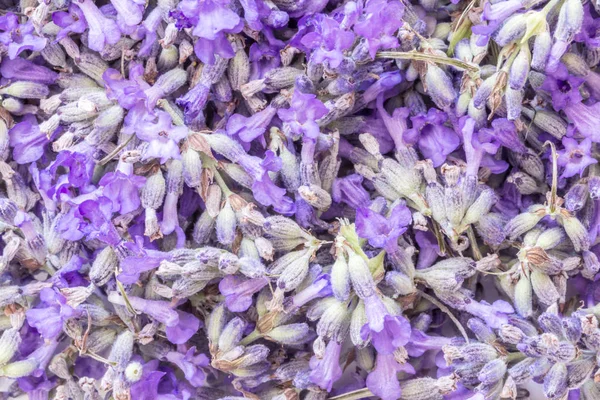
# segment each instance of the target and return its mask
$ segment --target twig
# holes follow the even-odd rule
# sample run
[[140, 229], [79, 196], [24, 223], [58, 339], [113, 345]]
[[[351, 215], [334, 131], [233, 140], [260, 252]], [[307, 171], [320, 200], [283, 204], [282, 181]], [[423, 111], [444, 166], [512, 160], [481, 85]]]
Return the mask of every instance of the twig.
[[473, 72], [479, 71], [479, 67], [475, 65], [457, 59], [433, 55], [414, 51], [406, 52], [387, 51], [385, 52], [377, 52], [377, 58], [404, 59], [429, 62], [439, 64], [450, 65]]
[[369, 397], [375, 395], [367, 388], [362, 388], [364, 389], [360, 389], [332, 397], [329, 397], [328, 400], [357, 400], [365, 397]]
[[422, 291], [417, 288], [417, 292], [427, 300], [436, 306], [442, 311], [447, 314], [450, 319], [454, 322], [458, 329], [465, 339], [468, 344], [470, 341], [466, 332], [462, 325], [451, 312], [450, 309], [433, 297]]

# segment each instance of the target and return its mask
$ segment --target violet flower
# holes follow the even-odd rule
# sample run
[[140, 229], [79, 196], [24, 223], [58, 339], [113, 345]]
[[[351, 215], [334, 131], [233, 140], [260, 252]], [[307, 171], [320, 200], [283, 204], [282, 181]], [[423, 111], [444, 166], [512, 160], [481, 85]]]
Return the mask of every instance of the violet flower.
[[41, 304], [46, 307], [41, 307], [29, 309], [26, 313], [27, 321], [30, 325], [37, 329], [45, 339], [50, 340], [57, 338], [62, 331], [64, 321], [70, 318], [78, 317], [81, 313], [67, 304], [66, 298], [55, 289], [49, 288], [44, 288], [40, 293]]
[[408, 142], [413, 143], [418, 143], [421, 152], [423, 156], [433, 161], [433, 166], [437, 167], [441, 165], [445, 162], [447, 156], [457, 149], [460, 144], [460, 139], [452, 129], [444, 125], [448, 119], [447, 114], [439, 110], [431, 108], [426, 115], [419, 115], [411, 118], [413, 128], [407, 131], [405, 137]]
[[[227, 123], [226, 130], [228, 135], [237, 137], [244, 143], [250, 143], [255, 139], [260, 137], [265, 133], [273, 118], [277, 113], [277, 109], [271, 106], [248, 117], [239, 114], [235, 114], [230, 117]], [[262, 141], [264, 142], [264, 137]]]
[[110, 68], [105, 71], [102, 76], [105, 86], [107, 90], [107, 94], [110, 99], [118, 101], [120, 106], [128, 110], [132, 109], [141, 102], [144, 102], [148, 99], [144, 92], [146, 88], [142, 86], [140, 80], [136, 80], [135, 78], [139, 73], [143, 74], [143, 69], [138, 72], [137, 69], [143, 66], [139, 65], [130, 66], [130, 79], [124, 79], [118, 71]]
[[10, 138], [10, 146], [13, 147], [13, 158], [17, 163], [22, 164], [30, 163], [36, 161], [42, 157], [46, 145], [50, 142], [50, 138], [53, 136], [54, 132], [45, 133], [41, 131], [36, 119], [33, 115], [29, 114], [24, 117], [22, 121], [14, 125], [9, 132]]
[[55, 176], [58, 168], [68, 168], [68, 181], [72, 186], [81, 187], [89, 183], [91, 177], [93, 172], [93, 163], [88, 155], [80, 153], [67, 151], [60, 152], [55, 160], [49, 168], [49, 172]]
[[591, 156], [591, 152], [592, 142], [590, 138], [585, 139], [579, 143], [575, 139], [564, 137], [562, 143], [564, 148], [558, 152], [558, 165], [564, 168], [563, 172], [561, 175], [562, 178], [568, 178], [578, 174], [581, 176], [587, 167], [597, 163], [598, 161]]
[[298, 90], [295, 90], [291, 100], [289, 109], [282, 109], [278, 110], [278, 115], [284, 123], [284, 129], [288, 129], [290, 133], [296, 136], [301, 136], [316, 141], [320, 131], [319, 127], [316, 121], [320, 118], [327, 114], [328, 110], [323, 103], [312, 94], [305, 94]]
[[244, 23], [237, 13], [230, 8], [230, 0], [207, 0], [203, 1], [195, 0], [185, 0], [179, 3], [177, 16], [180, 27], [194, 27], [192, 32], [194, 36], [198, 38], [194, 46], [195, 53], [202, 62], [212, 65], [215, 61], [215, 54], [227, 59], [234, 57], [234, 51], [230, 43], [227, 38], [227, 34], [237, 33], [241, 31]]
[[61, 28], [55, 39], [59, 41], [67, 36], [71, 33], [82, 34], [87, 28], [87, 23], [82, 10], [73, 3], [68, 6], [68, 11], [55, 11], [52, 15], [52, 19], [55, 24]]
[[219, 282], [219, 290], [224, 297], [225, 295], [225, 302], [229, 310], [233, 312], [244, 312], [252, 305], [253, 295], [259, 291], [268, 284], [268, 280], [264, 277], [244, 280], [243, 278], [233, 275], [228, 275]]
[[150, 143], [144, 154], [143, 159], [158, 158], [163, 163], [170, 159], [180, 159], [181, 155], [179, 151], [178, 143], [188, 135], [188, 128], [184, 126], [174, 126], [170, 115], [166, 112], [158, 110], [150, 114], [142, 104], [139, 104], [126, 115], [125, 122], [128, 128], [128, 132], [135, 132], [138, 138]]
[[181, 371], [183, 372], [185, 377], [190, 384], [195, 387], [200, 387], [204, 385], [206, 379], [206, 375], [202, 368], [207, 367], [210, 363], [206, 355], [200, 353], [196, 355], [196, 347], [193, 346], [186, 350], [186, 348], [182, 345], [178, 345], [178, 351], [171, 351], [167, 353], [166, 358], [168, 361], [178, 366]]
[[339, 360], [341, 349], [341, 343], [339, 343], [335, 340], [330, 340], [325, 350], [323, 357], [319, 359], [316, 355], [311, 356], [310, 365], [311, 370], [310, 375], [310, 380], [326, 391], [330, 392], [335, 382], [341, 378], [342, 374], [342, 370], [339, 364]]
[[88, 44], [89, 48], [99, 52], [103, 50], [106, 44], [116, 44], [121, 37], [121, 33], [116, 23], [111, 19], [106, 17], [102, 12], [95, 4], [92, 0], [77, 0], [76, 4], [81, 10], [87, 23], [89, 29], [88, 34]]
[[395, 400], [401, 398], [401, 392], [400, 384], [397, 377], [397, 373], [402, 371], [413, 374], [416, 373], [414, 369], [409, 363], [400, 364], [395, 358], [393, 354], [386, 354], [378, 353], [376, 360], [375, 367], [368, 375], [366, 381], [366, 385], [373, 394], [379, 397], [383, 400]]
[[10, 59], [14, 59], [22, 52], [27, 50], [34, 51], [40, 51], [46, 46], [47, 40], [34, 34], [34, 28], [33, 23], [30, 19], [24, 24], [19, 24], [18, 17], [14, 14], [9, 12], [4, 15], [0, 16], [0, 43], [7, 47], [8, 51], [8, 55]]
[[388, 251], [394, 251], [398, 244], [398, 239], [407, 229], [412, 220], [412, 215], [410, 211], [403, 202], [396, 205], [391, 211], [388, 218], [368, 208], [364, 207], [357, 209], [356, 218], [356, 231], [359, 236], [368, 240], [371, 246], [380, 248], [384, 248]]
[[331, 68], [337, 68], [340, 64], [344, 56], [343, 52], [351, 47], [354, 41], [354, 34], [341, 28], [339, 22], [332, 18], [321, 14], [317, 16], [313, 24], [314, 30], [304, 36], [301, 40], [302, 45], [309, 49], [313, 49], [311, 56], [311, 61], [319, 64], [324, 63]]
[[404, 12], [404, 5], [399, 1], [394, 0], [390, 1], [386, 0], [368, 0], [363, 9], [362, 17], [354, 25], [353, 30], [358, 36], [362, 37], [366, 44], [370, 57], [374, 59], [377, 51], [383, 49], [389, 49], [398, 47], [398, 40], [394, 34], [403, 24], [402, 19]]
[[547, 74], [541, 89], [549, 93], [552, 98], [552, 105], [555, 110], [562, 110], [572, 104], [580, 103], [582, 99], [579, 88], [584, 81], [583, 78], [568, 74], [567, 68], [563, 64], [559, 64], [556, 70], [549, 74]]
[[341, 203], [345, 203], [355, 209], [358, 209], [362, 207], [368, 207], [370, 200], [370, 195], [362, 185], [363, 177], [357, 174], [353, 174], [342, 178], [336, 178], [332, 187], [332, 197], [335, 202]]
[[[485, 160], [489, 160], [488, 156], [496, 153], [500, 146], [496, 141], [492, 132], [485, 130], [476, 131], [475, 125], [476, 121], [469, 117], [463, 117], [460, 121], [461, 132], [463, 136], [464, 148], [467, 163], [466, 174], [472, 176], [477, 176], [480, 167]], [[485, 166], [497, 167], [491, 171], [497, 173], [502, 172], [508, 168], [508, 164], [502, 163], [496, 165], [492, 162]]]
[[6, 58], [0, 63], [0, 73], [3, 78], [14, 80], [23, 80], [40, 83], [48, 85], [54, 84], [57, 79], [58, 75], [57, 73], [44, 66], [36, 64], [23, 58], [18, 57], [14, 59]]
[[378, 294], [374, 294], [364, 299], [367, 318], [367, 323], [361, 329], [361, 339], [366, 340], [370, 337], [374, 347], [381, 354], [389, 354], [393, 353], [395, 349], [408, 343], [411, 333], [411, 327], [409, 321], [402, 316], [392, 316], [387, 309]]
[[174, 344], [185, 344], [193, 335], [197, 333], [201, 326], [203, 325], [199, 319], [192, 314], [178, 310], [176, 310], [178, 317], [178, 322], [176, 325], [166, 326], [166, 336], [169, 341]]

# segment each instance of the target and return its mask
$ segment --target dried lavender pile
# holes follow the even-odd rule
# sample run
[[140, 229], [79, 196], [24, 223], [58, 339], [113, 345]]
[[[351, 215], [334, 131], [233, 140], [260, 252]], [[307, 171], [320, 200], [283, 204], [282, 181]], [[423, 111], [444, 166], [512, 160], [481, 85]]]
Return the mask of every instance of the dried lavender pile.
[[113, 0], [95, 3], [91, 0], [0, 0], [0, 398], [63, 399], [347, 400], [369, 398], [414, 400], [503, 399], [600, 399], [600, 261], [600, 147], [600, 5], [579, 0], [258, 0]]

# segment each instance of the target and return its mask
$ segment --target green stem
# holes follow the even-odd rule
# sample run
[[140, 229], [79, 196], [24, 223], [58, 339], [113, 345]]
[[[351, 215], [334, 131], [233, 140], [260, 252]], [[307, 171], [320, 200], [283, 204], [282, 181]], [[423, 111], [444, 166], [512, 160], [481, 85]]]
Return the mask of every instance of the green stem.
[[248, 345], [256, 340], [260, 339], [262, 336], [261, 332], [260, 334], [255, 328], [255, 330], [251, 332], [248, 336], [245, 337], [238, 343], [243, 346], [247, 346]]
[[367, 388], [362, 388], [364, 389], [360, 389], [350, 392], [349, 392], [339, 395], [333, 397], [329, 397], [328, 400], [356, 400], [375, 395]]
[[427, 300], [436, 306], [442, 311], [447, 314], [449, 318], [453, 321], [457, 328], [465, 339], [466, 343], [470, 343], [469, 338], [463, 326], [462, 325], [451, 312], [450, 309], [433, 297], [422, 291], [418, 289], [417, 290], [418, 293]]
[[129, 135], [129, 138], [120, 144], [110, 153], [105, 157], [96, 163], [103, 166], [106, 164], [124, 148], [125, 148], [128, 143], [133, 139], [135, 135], [131, 134], [133, 135]]
[[471, 247], [473, 255], [473, 258], [477, 261], [481, 260], [482, 259], [482, 255], [478, 245], [477, 241], [472, 227], [471, 224], [467, 230], [467, 235], [471, 243]]
[[556, 210], [557, 198], [558, 175], [557, 154], [555, 144], [549, 141], [544, 142], [544, 146], [548, 145], [551, 147], [552, 155], [552, 183], [550, 197], [550, 205], [549, 203], [550, 210], [550, 214], [554, 214]]
[[228, 188], [228, 187], [226, 183], [223, 179], [219, 172], [218, 172], [216, 168], [213, 168], [214, 177], [217, 184], [221, 189], [225, 195], [227, 197], [228, 197], [234, 193]]
[[385, 51], [383, 52], [378, 52], [376, 57], [381, 58], [402, 59], [429, 62], [446, 65], [451, 65], [457, 68], [468, 70], [472, 72], [476, 72], [479, 71], [479, 67], [475, 65], [457, 59], [422, 53], [414, 51], [408, 52]]
[[506, 362], [509, 363], [515, 361], [519, 361], [525, 358], [526, 357], [523, 353], [519, 352], [514, 352], [512, 353], [508, 353], [506, 356]]

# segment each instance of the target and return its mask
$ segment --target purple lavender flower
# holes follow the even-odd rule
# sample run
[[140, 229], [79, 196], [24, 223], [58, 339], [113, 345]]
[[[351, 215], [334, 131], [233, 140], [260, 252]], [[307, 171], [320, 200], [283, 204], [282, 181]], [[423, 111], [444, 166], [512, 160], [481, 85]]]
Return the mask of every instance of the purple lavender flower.
[[68, 11], [57, 11], [52, 14], [52, 19], [55, 24], [61, 28], [62, 28], [55, 38], [59, 41], [66, 37], [71, 33], [82, 34], [87, 28], [87, 23], [82, 10], [74, 4], [72, 2], [69, 6]]
[[278, 49], [266, 42], [262, 42], [258, 43], [254, 43], [250, 46], [249, 53], [249, 58], [251, 62], [250, 69], [250, 80], [262, 79], [265, 73], [281, 65], [280, 55]]
[[579, 89], [584, 80], [580, 77], [569, 74], [566, 68], [563, 64], [559, 64], [558, 68], [550, 74], [546, 75], [546, 79], [540, 89], [547, 91], [552, 97], [552, 105], [556, 111], [562, 110], [569, 105], [581, 102], [582, 98]]
[[213, 64], [215, 61], [215, 54], [227, 59], [234, 57], [234, 51], [230, 43], [227, 38], [227, 34], [237, 33], [241, 31], [243, 27], [243, 21], [236, 12], [230, 8], [230, 0], [207, 0], [203, 1], [195, 0], [184, 0], [178, 4], [178, 11], [182, 14], [177, 14], [181, 27], [194, 27], [192, 34], [198, 38], [195, 44], [194, 49], [196, 54], [201, 61], [208, 64]]
[[200, 320], [192, 314], [178, 310], [176, 310], [178, 315], [178, 323], [175, 325], [167, 326], [165, 330], [166, 331], [167, 339], [174, 344], [184, 344], [195, 334], [196, 334], [202, 325]]
[[493, 4], [489, 3], [485, 3], [482, 18], [482, 19], [486, 21], [504, 21], [515, 13], [523, 8], [522, 0], [505, 0]]
[[249, 143], [263, 135], [269, 126], [273, 118], [277, 113], [277, 109], [271, 106], [269, 106], [263, 110], [249, 117], [244, 116], [239, 114], [235, 114], [230, 117], [227, 123], [226, 130], [228, 135], [238, 137], [243, 143]]
[[10, 59], [14, 59], [22, 52], [27, 50], [34, 51], [40, 51], [46, 46], [47, 40], [34, 34], [34, 27], [31, 19], [24, 24], [19, 24], [18, 17], [14, 14], [9, 12], [2, 16], [0, 16], [0, 32], [0, 43], [7, 47], [8, 51], [8, 55]]
[[244, 19], [248, 26], [255, 31], [259, 31], [265, 28], [261, 20], [268, 18], [271, 13], [271, 9], [267, 6], [263, 0], [241, 0], [240, 3], [244, 10]]
[[229, 310], [233, 312], [242, 312], [247, 310], [252, 305], [253, 295], [259, 292], [262, 288], [266, 286], [268, 282], [266, 278], [245, 279], [234, 275], [227, 275], [219, 284], [219, 290], [225, 297], [225, 302]]
[[5, 58], [0, 65], [0, 73], [3, 78], [14, 80], [23, 80], [40, 83], [48, 85], [54, 84], [58, 76], [58, 74], [50, 69], [32, 62], [23, 58], [18, 57], [14, 59]]
[[265, 152], [264, 160], [251, 156], [243, 157], [239, 160], [239, 164], [254, 178], [252, 189], [256, 200], [260, 203], [266, 206], [273, 206], [276, 211], [285, 214], [292, 214], [294, 211], [294, 205], [292, 201], [289, 197], [285, 196], [286, 190], [275, 185], [267, 172], [271, 171], [275, 172], [280, 170], [281, 166], [281, 160], [270, 150]]
[[137, 209], [140, 205], [139, 189], [144, 185], [146, 178], [134, 175], [133, 173], [127, 174], [118, 170], [104, 175], [97, 185], [102, 187], [103, 195], [112, 201], [112, 210], [121, 214], [126, 214]]
[[158, 110], [150, 114], [142, 104], [138, 104], [127, 115], [125, 122], [129, 132], [134, 132], [140, 139], [150, 143], [144, 154], [144, 159], [157, 158], [163, 163], [170, 159], [181, 159], [178, 143], [187, 136], [189, 130], [184, 126], [174, 126], [170, 115], [166, 112]]
[[301, 43], [309, 49], [313, 49], [311, 57], [311, 61], [319, 64], [324, 63], [332, 68], [337, 68], [340, 64], [344, 56], [343, 52], [351, 47], [354, 41], [354, 34], [341, 28], [339, 22], [332, 18], [319, 14], [313, 23], [315, 30], [307, 34], [301, 39]]
[[367, 323], [362, 328], [360, 333], [363, 340], [366, 340], [370, 337], [374, 347], [381, 354], [389, 354], [393, 353], [395, 349], [406, 344], [411, 336], [411, 329], [409, 321], [402, 316], [392, 316], [389, 312], [378, 294], [374, 294], [364, 299], [367, 318]]
[[401, 391], [400, 384], [397, 377], [397, 373], [403, 371], [409, 373], [415, 373], [414, 367], [407, 363], [401, 364], [396, 361], [393, 354], [386, 354], [378, 353], [374, 370], [369, 373], [366, 380], [366, 385], [373, 394], [379, 397], [383, 400], [395, 400], [401, 398]]
[[406, 132], [406, 140], [412, 143], [418, 143], [421, 153], [427, 158], [432, 160], [434, 167], [438, 167], [445, 162], [447, 156], [459, 147], [460, 143], [460, 139], [451, 128], [444, 125], [448, 118], [445, 112], [431, 108], [426, 115], [421, 115], [410, 118], [414, 127]]
[[332, 294], [332, 290], [330, 280], [330, 276], [327, 274], [319, 274], [312, 284], [297, 293], [292, 297], [291, 302], [291, 306], [296, 309], [301, 307], [314, 299], [328, 296]]
[[278, 115], [284, 123], [284, 128], [288, 129], [292, 134], [300, 136], [316, 141], [320, 131], [319, 127], [316, 121], [327, 113], [328, 110], [321, 101], [316, 98], [316, 95], [303, 93], [299, 90], [295, 90], [291, 101], [289, 109], [282, 109], [278, 110]]
[[358, 36], [362, 37], [366, 44], [370, 57], [374, 59], [377, 51], [383, 49], [391, 49], [399, 46], [398, 40], [394, 34], [402, 25], [402, 19], [404, 12], [404, 7], [401, 2], [394, 0], [388, 2], [388, 0], [368, 0], [363, 9], [363, 13], [359, 21], [354, 24], [353, 30]]
[[112, 214], [112, 201], [104, 196], [96, 199], [83, 201], [81, 204], [73, 206], [63, 220], [62, 218], [59, 227], [59, 231], [65, 239], [72, 240], [78, 240], [85, 236], [90, 240], [97, 239], [102, 241], [110, 245], [115, 246], [122, 241], [111, 220]]
[[40, 127], [37, 123], [36, 119], [33, 115], [29, 114], [22, 119], [22, 121], [13, 126], [9, 133], [10, 137], [10, 144], [13, 149], [13, 158], [17, 163], [22, 164], [33, 162], [42, 157], [45, 147], [50, 141], [50, 137], [53, 137], [54, 132], [45, 133], [40, 131]]
[[313, 355], [310, 361], [310, 365], [311, 371], [310, 376], [310, 380], [326, 391], [331, 391], [334, 383], [342, 377], [342, 370], [339, 364], [339, 360], [341, 349], [341, 343], [339, 343], [335, 340], [330, 340], [325, 350], [323, 357], [319, 359], [316, 355]]
[[43, 337], [48, 340], [54, 339], [62, 332], [63, 322], [68, 319], [79, 316], [81, 312], [76, 310], [67, 304], [66, 298], [55, 289], [49, 288], [44, 288], [40, 293], [40, 298], [42, 307], [29, 309], [26, 313], [27, 320], [30, 325], [38, 330]]
[[489, 156], [497, 152], [500, 146], [495, 139], [493, 131], [483, 130], [476, 131], [475, 122], [471, 117], [463, 117], [460, 121], [461, 131], [463, 135], [464, 149], [467, 163], [466, 174], [472, 176], [477, 176], [481, 165], [488, 167], [494, 173], [500, 173], [504, 171], [508, 168], [508, 164], [502, 161], [498, 162]]
[[126, 25], [133, 26], [137, 25], [141, 22], [143, 17], [144, 9], [145, 2], [138, 0], [111, 0], [111, 3], [117, 12], [120, 18]]
[[105, 16], [92, 0], [78, 0], [76, 4], [81, 10], [87, 23], [89, 29], [88, 34], [88, 45], [90, 49], [101, 52], [107, 44], [114, 44], [118, 42], [121, 37], [121, 33], [115, 21]]
[[579, 143], [574, 139], [565, 137], [561, 140], [564, 147], [564, 149], [558, 152], [558, 165], [564, 168], [563, 172], [561, 175], [562, 178], [568, 178], [578, 174], [582, 175], [586, 168], [590, 165], [596, 164], [597, 160], [591, 156], [591, 152], [592, 142], [590, 138], [585, 139]]
[[72, 186], [81, 187], [88, 184], [93, 172], [93, 163], [88, 155], [80, 153], [67, 151], [60, 152], [55, 160], [49, 168], [49, 172], [55, 176], [59, 167], [68, 168], [68, 181]]
[[345, 203], [355, 209], [359, 209], [361, 207], [368, 207], [370, 203], [370, 195], [362, 185], [363, 177], [357, 174], [353, 174], [342, 178], [336, 178], [332, 187], [332, 197], [335, 202], [341, 203]]
[[195, 387], [200, 387], [204, 385], [206, 379], [206, 375], [202, 368], [210, 365], [209, 360], [203, 353], [196, 354], [196, 347], [193, 346], [188, 349], [182, 345], [178, 345], [178, 351], [171, 351], [167, 353], [166, 358], [168, 361], [178, 366], [181, 371], [183, 372], [185, 377], [190, 384]]
[[397, 150], [406, 147], [405, 135], [407, 132], [407, 118], [410, 112], [408, 108], [403, 107], [401, 108], [397, 108], [393, 111], [391, 117], [385, 109], [383, 104], [384, 100], [383, 93], [377, 97], [376, 105], [378, 113], [394, 143]]
[[158, 392], [161, 381], [166, 374], [166, 372], [157, 370], [159, 364], [158, 360], [152, 360], [142, 366], [142, 374], [139, 380], [133, 383], [130, 388], [131, 400], [140, 400], [155, 399], [159, 398]]
[[107, 94], [110, 99], [118, 101], [119, 105], [128, 110], [136, 106], [141, 102], [144, 102], [148, 99], [144, 92], [146, 88], [141, 85], [144, 83], [141, 79], [135, 79], [143, 74], [143, 68], [141, 64], [132, 64], [130, 67], [130, 79], [124, 79], [118, 71], [110, 68], [105, 71], [102, 76], [105, 86], [107, 90]]
[[411, 213], [404, 203], [399, 203], [391, 211], [389, 217], [386, 217], [365, 207], [357, 208], [356, 219], [356, 231], [359, 236], [368, 240], [370, 245], [379, 248], [384, 248], [388, 251], [392, 251], [397, 247], [398, 237], [402, 235], [407, 230], [407, 226], [411, 223], [412, 219]]

